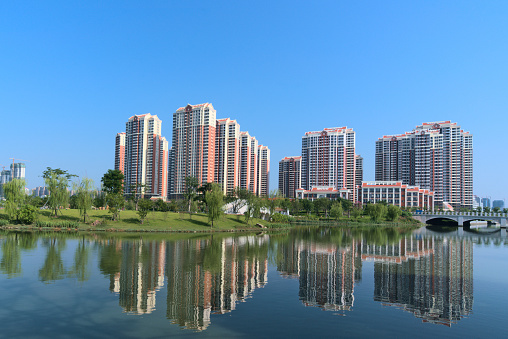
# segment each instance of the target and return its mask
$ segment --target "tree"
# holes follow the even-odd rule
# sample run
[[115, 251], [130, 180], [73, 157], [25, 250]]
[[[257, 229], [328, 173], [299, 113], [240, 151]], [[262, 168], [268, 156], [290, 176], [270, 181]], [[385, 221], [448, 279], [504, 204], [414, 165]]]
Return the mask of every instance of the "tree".
[[104, 174], [101, 180], [103, 186], [103, 190], [107, 193], [123, 193], [124, 174], [119, 170], [113, 170], [109, 169], [107, 173]]
[[502, 213], [506, 213], [504, 214], [508, 213], [508, 208], [503, 208]]
[[387, 219], [391, 221], [395, 221], [401, 214], [401, 211], [399, 207], [394, 205], [389, 205], [387, 209], [387, 214], [386, 212], [387, 218]]
[[494, 207], [492, 210], [492, 212], [497, 213], [499, 213], [501, 209], [499, 208], [501, 207]]
[[256, 216], [257, 215], [256, 210], [256, 208], [259, 208], [259, 204], [260, 198], [251, 193], [250, 192], [246, 200], [246, 211], [244, 212], [245, 220], [248, 225], [251, 218]]
[[137, 213], [140, 218], [140, 223], [143, 224], [145, 219], [149, 212], [152, 207], [152, 201], [148, 199], [140, 199], [138, 203], [138, 208]]
[[19, 221], [19, 217], [18, 210], [23, 204], [25, 200], [26, 196], [24, 190], [26, 184], [25, 180], [21, 179], [13, 179], [13, 180], [3, 185], [4, 194], [6, 199], [5, 205], [5, 209], [10, 220], [14, 220]]
[[22, 223], [28, 225], [33, 223], [37, 220], [38, 214], [38, 208], [34, 206], [28, 204], [24, 204], [18, 211], [18, 221]]
[[483, 210], [483, 212], [488, 214], [489, 212], [490, 214], [491, 209], [488, 207], [484, 207]]
[[84, 176], [80, 182], [74, 183], [73, 188], [76, 192], [75, 197], [76, 195], [76, 203], [82, 217], [83, 217], [83, 222], [85, 223], [88, 216], [87, 211], [91, 209], [93, 200], [93, 180]]
[[362, 213], [362, 209], [359, 204], [354, 204], [351, 210], [351, 213], [354, 219], [357, 220], [358, 218]]
[[340, 201], [344, 211], [348, 213], [348, 217], [350, 217], [350, 213], [353, 206], [353, 204], [350, 200], [341, 198], [337, 199]]
[[280, 198], [279, 200], [278, 190], [272, 190], [269, 194], [265, 199], [265, 206], [268, 208], [270, 216], [274, 214], [276, 208], [279, 207]]
[[330, 210], [330, 215], [337, 220], [341, 217], [343, 213], [342, 204], [340, 203], [334, 203]]
[[296, 215], [300, 212], [301, 206], [300, 200], [298, 199], [294, 199], [291, 203], [291, 213], [292, 215]]
[[69, 174], [67, 171], [59, 169], [53, 169], [47, 166], [47, 170], [43, 172], [43, 177], [50, 193], [48, 200], [48, 205], [54, 212], [54, 216], [57, 217], [59, 208], [66, 205], [69, 199], [69, 195], [67, 189], [69, 184], [69, 180], [76, 175]]
[[479, 214], [483, 213], [482, 212], [482, 207], [478, 206], [476, 209], [476, 212]]
[[113, 221], [119, 220], [119, 216], [120, 210], [125, 206], [125, 200], [123, 196], [123, 188], [124, 176], [122, 172], [118, 170], [113, 170], [109, 169], [103, 176], [101, 180], [103, 186], [103, 190], [106, 194], [105, 198], [105, 202], [108, 207], [109, 213], [111, 213]]
[[112, 215], [112, 220], [114, 221], [119, 220], [120, 214], [120, 210], [124, 207], [125, 203], [124, 196], [120, 193], [108, 193], [106, 196], [106, 203], [108, 206], [109, 211]]
[[302, 201], [301, 199], [301, 204], [303, 208], [309, 216], [313, 208], [313, 203], [312, 201], [307, 199], [303, 199]]
[[205, 199], [208, 210], [208, 220], [211, 221], [211, 227], [213, 227], [214, 220], [218, 219], [223, 213], [222, 208], [224, 204], [224, 198], [222, 190], [219, 184], [212, 184], [212, 190], [205, 193]]
[[158, 211], [162, 212], [166, 212], [170, 209], [169, 208], [168, 204], [161, 199], [157, 199], [153, 205], [157, 210]]
[[247, 204], [247, 200], [246, 200], [250, 192], [247, 190], [238, 186], [233, 191], [229, 192], [226, 198], [226, 202], [231, 203], [231, 209], [232, 207], [233, 214], [238, 214], [240, 209], [243, 207]]
[[386, 213], [386, 206], [383, 204], [375, 203], [377, 204], [370, 204], [368, 210], [368, 212], [370, 216], [374, 222], [379, 222], [383, 218]]
[[[197, 195], [197, 190], [199, 186], [199, 184], [197, 178], [188, 176], [190, 177], [185, 177], [185, 190], [184, 197], [188, 207], [189, 217], [191, 220], [191, 215], [192, 202], [196, 199]], [[206, 194], [205, 192], [205, 196], [206, 198]]]

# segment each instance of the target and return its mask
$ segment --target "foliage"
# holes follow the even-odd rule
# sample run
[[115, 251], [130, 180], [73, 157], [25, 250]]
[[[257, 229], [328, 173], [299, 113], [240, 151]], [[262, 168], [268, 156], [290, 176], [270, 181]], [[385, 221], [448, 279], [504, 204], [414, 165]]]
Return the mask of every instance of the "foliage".
[[9, 221], [4, 219], [0, 219], [0, 227], [5, 226], [9, 224]]
[[290, 216], [278, 213], [276, 213], [271, 216], [271, 222], [276, 223], [289, 223], [294, 220], [294, 218]]
[[193, 208], [192, 204], [193, 202], [197, 197], [197, 190], [199, 186], [199, 184], [197, 178], [193, 177], [186, 177], [185, 180], [185, 190], [184, 197], [187, 204], [189, 214], [189, 218], [191, 218], [191, 213], [192, 213], [191, 209]]
[[114, 221], [119, 220], [119, 218], [120, 210], [124, 207], [125, 201], [123, 197], [122, 193], [108, 193], [106, 197], [106, 202], [109, 208], [109, 211], [112, 215], [112, 220]]
[[213, 228], [214, 219], [215, 221], [221, 216], [223, 212], [222, 208], [224, 204], [224, 198], [222, 190], [219, 184], [212, 184], [211, 191], [207, 191], [205, 194], [205, 199], [208, 211], [208, 219], [211, 223], [211, 227]]
[[310, 215], [310, 214], [313, 209], [313, 203], [312, 201], [307, 199], [303, 199], [302, 201], [301, 199], [301, 204], [304, 210]]
[[152, 208], [152, 201], [148, 199], [142, 199], [138, 201], [138, 208], [137, 213], [140, 219], [140, 223], [143, 224], [145, 219], [149, 212]]
[[87, 216], [88, 216], [87, 211], [91, 209], [93, 201], [93, 180], [84, 176], [80, 182], [74, 183], [73, 187], [76, 192], [75, 197], [76, 195], [76, 203], [81, 215], [83, 218], [83, 222], [86, 222]]
[[27, 196], [25, 202], [25, 203], [36, 207], [36, 208], [40, 208], [44, 206], [45, 201], [46, 200], [38, 196], [33, 196], [33, 195], [31, 196]]
[[298, 214], [301, 208], [301, 204], [299, 199], [295, 199], [291, 202], [290, 212], [294, 215]]
[[270, 216], [274, 214], [275, 213], [275, 209], [280, 206], [280, 197], [278, 193], [278, 190], [272, 190], [269, 194], [265, 199], [264, 203], [267, 208], [268, 208]]
[[340, 203], [334, 203], [330, 210], [330, 216], [333, 218], [337, 220], [342, 216], [343, 212], [342, 204]]
[[388, 220], [390, 221], [394, 221], [401, 215], [401, 211], [399, 207], [394, 205], [390, 205], [387, 207], [387, 211], [386, 215]]
[[380, 222], [383, 217], [385, 216], [386, 212], [386, 205], [377, 203], [375, 204], [369, 204], [368, 206], [368, 210], [367, 212], [374, 222]]
[[362, 213], [362, 208], [358, 205], [360, 204], [354, 204], [351, 210], [352, 217], [356, 220], [359, 218]]
[[55, 221], [57, 222], [49, 221], [44, 221], [39, 220], [35, 221], [34, 226], [39, 227], [43, 227], [50, 228], [48, 227], [57, 228], [76, 228], [80, 227], [78, 222], [64, 221]]
[[37, 207], [31, 205], [25, 204], [18, 211], [18, 218], [17, 216], [18, 221], [22, 223], [22, 224], [29, 225], [33, 223], [37, 220], [38, 216], [38, 211]]
[[3, 185], [4, 194], [6, 199], [5, 205], [5, 209], [10, 220], [14, 220], [18, 221], [18, 210], [22, 205], [26, 197], [24, 190], [26, 184], [25, 180], [21, 179], [13, 179], [13, 180]]
[[106, 198], [104, 193], [101, 191], [94, 197], [93, 202], [93, 206], [97, 208], [100, 208], [105, 207], [106, 202]]
[[103, 190], [108, 194], [111, 193], [115, 194], [119, 193], [123, 193], [124, 174], [119, 170], [113, 170], [109, 169], [103, 176], [101, 180], [103, 186]]
[[161, 199], [158, 199], [154, 202], [153, 207], [158, 211], [162, 212], [166, 212], [170, 209], [169, 208], [168, 204]]
[[43, 177], [50, 193], [48, 200], [48, 205], [54, 212], [54, 216], [57, 217], [58, 209], [62, 206], [67, 205], [69, 195], [67, 191], [68, 185], [70, 179], [76, 175], [69, 174], [67, 171], [59, 169], [53, 169], [47, 166], [47, 170], [43, 172]]
[[246, 205], [248, 196], [250, 192], [249, 191], [245, 189], [240, 187], [236, 187], [233, 191], [229, 192], [226, 198], [226, 202], [231, 204], [232, 209], [234, 214], [238, 214], [239, 210]]

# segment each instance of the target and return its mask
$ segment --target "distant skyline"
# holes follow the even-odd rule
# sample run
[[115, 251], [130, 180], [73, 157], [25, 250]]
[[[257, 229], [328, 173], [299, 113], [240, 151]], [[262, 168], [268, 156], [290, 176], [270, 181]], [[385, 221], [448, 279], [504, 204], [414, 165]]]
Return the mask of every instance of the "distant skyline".
[[103, 174], [114, 167], [115, 135], [125, 130], [125, 122], [133, 115], [150, 113], [162, 119], [162, 134], [171, 144], [172, 116], [176, 109], [187, 104], [213, 103], [218, 118], [232, 118], [271, 150], [270, 190], [278, 187], [278, 163], [284, 156], [301, 156], [301, 140], [305, 132], [346, 126], [356, 131], [356, 152], [364, 158], [364, 180], [374, 180], [375, 141], [382, 136], [411, 130], [423, 122], [452, 120], [473, 134], [474, 183], [473, 194], [503, 201], [508, 191], [508, 182], [503, 174], [508, 162], [504, 154], [504, 129], [508, 122], [508, 43], [507, 2], [463, 1], [438, 2], [372, 1], [348, 2], [259, 1], [255, 2], [227, 1], [152, 1], [148, 3], [123, 1], [73, 3], [64, 1], [0, 2], [0, 59], [2, 66], [0, 89], [1, 136], [0, 163], [7, 168], [12, 162], [11, 157], [26, 159], [26, 177], [29, 189], [43, 185], [42, 172], [48, 167], [65, 169], [71, 173], [92, 178], [98, 187]]

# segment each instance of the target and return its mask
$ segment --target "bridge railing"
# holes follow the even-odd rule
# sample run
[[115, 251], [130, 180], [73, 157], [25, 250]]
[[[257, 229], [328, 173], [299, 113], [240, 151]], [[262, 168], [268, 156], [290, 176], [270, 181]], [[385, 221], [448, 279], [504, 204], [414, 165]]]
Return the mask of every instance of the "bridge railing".
[[507, 218], [508, 217], [508, 213], [492, 212], [488, 213], [482, 212], [481, 213], [475, 212], [463, 212], [441, 211], [434, 211], [436, 212], [428, 211], [416, 211], [411, 214], [416, 215], [429, 215], [448, 216], [446, 215], [453, 216], [468, 216], [489, 217], [503, 217]]

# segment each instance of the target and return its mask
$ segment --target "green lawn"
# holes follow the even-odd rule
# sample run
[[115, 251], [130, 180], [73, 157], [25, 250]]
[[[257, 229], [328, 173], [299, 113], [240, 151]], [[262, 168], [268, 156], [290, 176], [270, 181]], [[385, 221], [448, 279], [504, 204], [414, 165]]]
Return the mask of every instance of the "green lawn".
[[[97, 229], [120, 230], [124, 231], [128, 230], [161, 231], [203, 231], [218, 230], [222, 231], [233, 230], [261, 229], [254, 224], [259, 223], [266, 225], [266, 221], [258, 219], [251, 219], [249, 226], [245, 221], [245, 217], [236, 218], [238, 216], [224, 215], [218, 220], [214, 221], [214, 226], [212, 230], [206, 214], [193, 214], [190, 219], [188, 213], [160, 212], [150, 212], [142, 225], [136, 211], [121, 211], [119, 221], [111, 221], [111, 214], [106, 210], [93, 210], [89, 211], [89, 221], [85, 224], [79, 214], [79, 210], [68, 209], [60, 211], [58, 218], [53, 217], [50, 210], [39, 211], [39, 221], [66, 221], [79, 222], [79, 229]], [[96, 226], [92, 226], [91, 223], [97, 220], [103, 221], [106, 223]], [[7, 216], [0, 210], [0, 218], [7, 219]]]

